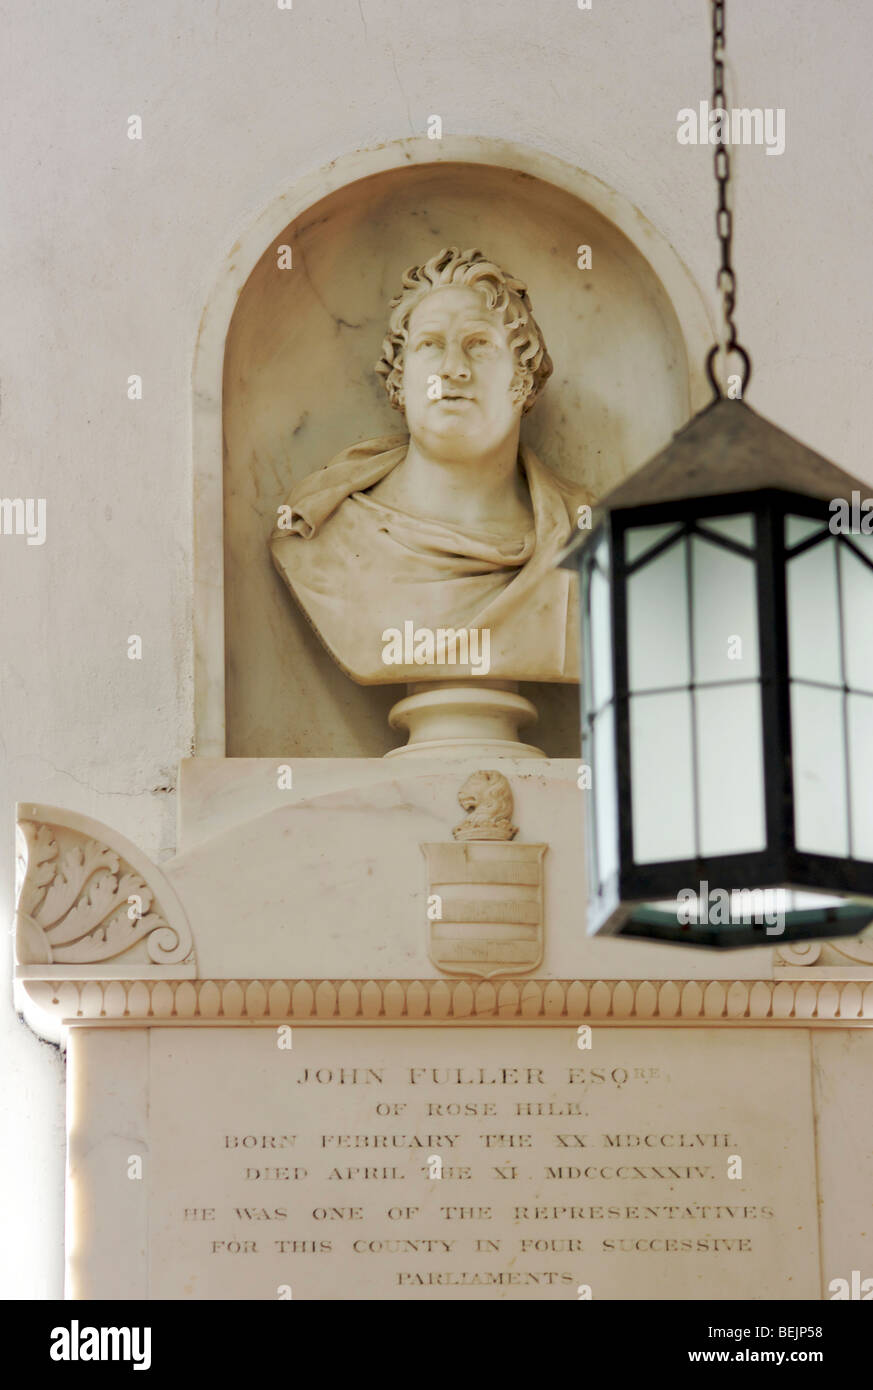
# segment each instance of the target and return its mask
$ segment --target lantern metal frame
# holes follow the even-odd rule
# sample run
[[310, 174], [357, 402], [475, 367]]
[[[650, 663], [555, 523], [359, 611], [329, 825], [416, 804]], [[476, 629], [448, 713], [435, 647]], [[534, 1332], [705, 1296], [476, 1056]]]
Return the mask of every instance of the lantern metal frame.
[[[601, 536], [608, 540], [611, 623], [612, 699], [615, 711], [614, 744], [618, 869], [606, 883], [600, 882], [597, 815], [588, 816], [590, 904], [589, 934], [619, 935], [691, 945], [739, 947], [778, 941], [760, 922], [734, 921], [720, 925], [685, 924], [653, 904], [677, 896], [677, 885], [715, 884], [731, 891], [777, 889], [873, 900], [873, 862], [799, 850], [795, 829], [788, 621], [787, 562], [823, 540], [821, 531], [789, 547], [785, 540], [785, 517], [798, 516], [821, 522], [826, 531], [832, 516], [827, 500], [773, 487], [688, 498], [608, 510], [584, 541], [579, 563], [583, 622], [583, 756], [594, 766], [588, 755], [596, 710], [590, 706], [592, 660], [589, 582]], [[628, 578], [663, 551], [693, 535], [754, 561], [757, 605], [762, 742], [765, 843], [764, 850], [637, 864], [634, 859], [630, 710], [632, 691], [629, 683]], [[856, 935], [873, 917], [873, 903], [855, 902], [795, 909], [784, 914], [790, 940]], [[634, 560], [626, 561], [625, 538], [630, 528], [676, 522], [676, 528]], [[753, 540], [750, 547], [701, 527], [697, 523], [741, 513], [753, 518]], [[697, 682], [692, 664], [688, 679], [658, 693], [734, 685], [728, 680]], [[836, 538], [849, 546], [873, 575], [873, 560], [845, 534]], [[693, 786], [697, 776], [692, 697], [691, 755]], [[844, 720], [848, 693], [862, 694], [847, 685], [845, 669], [841, 670]], [[700, 844], [700, 808], [694, 804], [695, 847]], [[693, 592], [689, 583], [687, 619], [691, 643]], [[848, 776], [848, 748], [843, 747], [847, 762], [846, 797], [852, 796]], [[846, 809], [851, 852], [851, 802]], [[842, 623], [842, 594], [837, 588]]]

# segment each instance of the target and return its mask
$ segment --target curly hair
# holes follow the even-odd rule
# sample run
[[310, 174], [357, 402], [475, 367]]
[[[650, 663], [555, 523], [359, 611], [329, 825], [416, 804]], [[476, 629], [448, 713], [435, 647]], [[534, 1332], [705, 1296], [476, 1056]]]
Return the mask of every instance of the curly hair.
[[375, 370], [381, 376], [392, 407], [403, 411], [402, 376], [409, 321], [414, 308], [430, 292], [448, 285], [469, 286], [481, 295], [488, 309], [501, 315], [517, 365], [511, 390], [525, 413], [531, 409], [553, 370], [553, 364], [546, 348], [541, 329], [534, 318], [525, 283], [485, 258], [479, 250], [450, 247], [444, 249], [421, 265], [412, 267], [404, 273], [401, 292], [390, 302], [389, 326]]

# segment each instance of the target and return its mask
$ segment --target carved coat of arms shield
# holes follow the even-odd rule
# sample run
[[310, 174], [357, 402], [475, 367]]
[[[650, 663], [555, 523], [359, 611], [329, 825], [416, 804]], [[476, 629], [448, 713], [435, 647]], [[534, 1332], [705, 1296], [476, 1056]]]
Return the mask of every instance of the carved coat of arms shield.
[[511, 825], [513, 801], [507, 780], [497, 772], [473, 773], [461, 790], [458, 800], [469, 815], [453, 832], [456, 843], [426, 843], [421, 846], [428, 867], [428, 954], [433, 963], [446, 973], [488, 978], [529, 973], [542, 962], [544, 941], [543, 862], [547, 844], [511, 843], [517, 829]]

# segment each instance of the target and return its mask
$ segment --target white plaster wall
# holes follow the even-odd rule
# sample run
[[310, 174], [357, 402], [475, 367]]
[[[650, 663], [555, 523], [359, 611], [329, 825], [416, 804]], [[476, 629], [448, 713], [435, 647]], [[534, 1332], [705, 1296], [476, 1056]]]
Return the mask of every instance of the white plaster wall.
[[[587, 13], [572, 0], [294, 0], [293, 11], [279, 11], [273, 0], [114, 0], [60, 5], [41, 0], [3, 0], [3, 91], [0, 391], [3, 496], [46, 497], [49, 535], [42, 548], [0, 537], [0, 911], [12, 915], [12, 806], [16, 798], [62, 804], [111, 823], [159, 859], [173, 847], [175, 767], [192, 737], [190, 369], [199, 318], [221, 259], [258, 212], [298, 177], [353, 149], [424, 131], [429, 114], [441, 114], [446, 131], [493, 136], [539, 147], [589, 170], [628, 197], [668, 237], [701, 285], [713, 278], [711, 151], [676, 144], [676, 112], [709, 94], [708, 7], [704, 0], [596, 1]], [[751, 404], [854, 472], [873, 476], [865, 447], [873, 426], [869, 250], [873, 179], [867, 120], [873, 9], [863, 0], [731, 0], [729, 29], [734, 103], [787, 108], [787, 151], [778, 159], [745, 149], [737, 157], [739, 327], [756, 360]], [[0, 1145], [0, 1228], [17, 1257], [4, 1261], [0, 1296], [43, 1297], [61, 1291], [62, 1099], [60, 1063], [17, 1021], [7, 1002], [2, 1009], [0, 1108], [11, 1130]], [[144, 399], [129, 403], [125, 383], [132, 372], [144, 376]], [[143, 142], [126, 139], [127, 117], [143, 116]], [[144, 660], [127, 660], [127, 637], [142, 636]]]

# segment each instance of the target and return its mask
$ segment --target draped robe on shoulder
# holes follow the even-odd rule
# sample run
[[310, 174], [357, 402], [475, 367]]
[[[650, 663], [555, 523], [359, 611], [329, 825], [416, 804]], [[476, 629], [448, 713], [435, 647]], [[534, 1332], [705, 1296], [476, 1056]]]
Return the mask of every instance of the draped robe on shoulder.
[[[373, 684], [464, 678], [478, 674], [493, 679], [570, 682], [579, 680], [578, 581], [569, 571], [554, 568], [555, 559], [575, 528], [578, 504], [591, 502], [585, 490], [550, 472], [526, 446], [520, 445], [519, 462], [529, 488], [534, 524], [512, 535], [506, 528], [477, 528], [453, 525], [383, 504], [367, 492], [406, 458], [408, 437], [389, 436], [357, 443], [293, 488], [270, 542], [274, 563], [317, 634], [341, 668], [359, 684]], [[490, 667], [486, 673], [463, 665], [384, 664], [385, 632], [412, 622], [417, 629], [487, 629], [490, 634]]]

